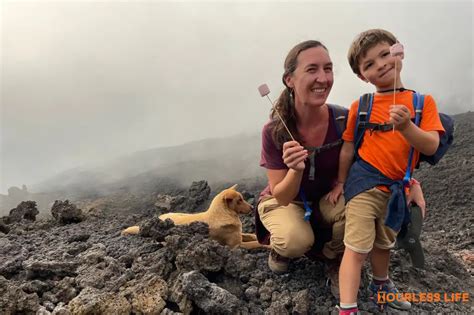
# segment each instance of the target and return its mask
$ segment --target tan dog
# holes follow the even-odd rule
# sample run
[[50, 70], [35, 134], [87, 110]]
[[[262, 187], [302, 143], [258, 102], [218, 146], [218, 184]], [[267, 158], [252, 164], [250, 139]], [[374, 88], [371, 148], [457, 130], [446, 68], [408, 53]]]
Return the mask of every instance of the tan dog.
[[[207, 223], [209, 227], [209, 234], [211, 238], [217, 241], [221, 244], [234, 248], [238, 246], [249, 249], [269, 246], [259, 244], [256, 238], [255, 234], [242, 233], [242, 225], [239, 214], [249, 214], [252, 210], [251, 205], [245, 201], [241, 193], [235, 190], [237, 184], [229, 188], [224, 190], [214, 197], [208, 210], [204, 212], [191, 214], [185, 213], [167, 213], [158, 217], [162, 220], [171, 219], [177, 225], [183, 225], [192, 223], [197, 221]], [[139, 226], [132, 226], [122, 231], [122, 235], [139, 234]]]

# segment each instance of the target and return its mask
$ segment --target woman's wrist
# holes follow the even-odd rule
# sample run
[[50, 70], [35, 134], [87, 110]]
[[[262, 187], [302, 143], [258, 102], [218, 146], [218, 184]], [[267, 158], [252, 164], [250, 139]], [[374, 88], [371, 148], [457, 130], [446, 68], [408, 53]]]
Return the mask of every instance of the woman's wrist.
[[421, 183], [417, 180], [413, 178], [412, 178], [409, 183], [410, 183], [410, 186], [415, 185], [421, 185]]
[[304, 169], [299, 169], [291, 168], [290, 166], [289, 171], [290, 171], [294, 173], [296, 175], [300, 175], [304, 173]]

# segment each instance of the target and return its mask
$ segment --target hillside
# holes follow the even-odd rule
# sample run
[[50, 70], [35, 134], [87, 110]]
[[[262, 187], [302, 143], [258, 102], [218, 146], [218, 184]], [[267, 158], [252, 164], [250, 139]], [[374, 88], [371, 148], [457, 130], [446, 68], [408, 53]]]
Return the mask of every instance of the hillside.
[[[149, 313], [160, 314], [305, 314], [328, 313], [334, 310], [336, 303], [327, 286], [323, 262], [303, 257], [292, 261], [289, 274], [279, 276], [270, 272], [267, 265], [268, 250], [263, 249], [253, 250], [237, 249], [231, 250], [208, 239], [208, 227], [200, 223], [180, 227], [158, 220], [156, 215], [164, 211], [164, 200], [173, 200], [170, 210], [193, 212], [206, 208], [212, 195], [237, 181], [248, 202], [253, 202], [266, 181], [261, 176], [238, 180], [217, 181], [212, 185], [210, 194], [205, 181], [194, 183], [190, 189], [177, 183], [172, 177], [164, 179], [143, 173], [109, 186], [109, 194], [78, 199], [73, 203], [83, 210], [81, 216], [74, 205], [60, 202], [53, 206], [54, 218], [15, 221], [19, 216], [12, 214], [0, 228], [0, 314], [24, 313], [29, 314], [113, 314]], [[466, 302], [432, 302], [414, 303], [412, 313], [451, 313], [468, 314], [474, 311], [472, 299], [474, 291], [473, 269], [474, 265], [473, 226], [474, 221], [473, 200], [473, 182], [474, 144], [472, 140], [474, 113], [456, 115], [455, 142], [449, 152], [437, 166], [424, 166], [414, 174], [422, 183], [428, 207], [428, 213], [421, 236], [426, 258], [425, 269], [412, 267], [408, 253], [403, 250], [394, 250], [391, 260], [391, 276], [402, 292], [451, 293], [468, 293], [471, 299]], [[127, 237], [119, 235], [122, 229], [138, 223], [146, 231], [142, 235]], [[360, 290], [360, 307], [361, 311], [373, 311], [365, 290]], [[252, 232], [254, 228], [252, 216], [242, 217], [244, 231]], [[30, 219], [35, 212], [30, 202], [17, 209], [28, 209]], [[362, 284], [367, 287], [370, 269], [364, 269]], [[69, 211], [69, 215], [58, 221], [57, 214], [62, 210]], [[179, 164], [175, 167], [183, 169], [185, 164]]]

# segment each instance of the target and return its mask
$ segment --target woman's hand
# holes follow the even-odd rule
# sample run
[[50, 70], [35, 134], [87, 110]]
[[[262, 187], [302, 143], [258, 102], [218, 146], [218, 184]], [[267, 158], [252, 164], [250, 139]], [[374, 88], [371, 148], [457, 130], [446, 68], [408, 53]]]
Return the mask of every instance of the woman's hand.
[[407, 202], [409, 206], [412, 202], [419, 206], [422, 212], [422, 216], [424, 220], [426, 213], [426, 204], [421, 187], [422, 186], [416, 181], [410, 185], [410, 191], [408, 196], [407, 197]]
[[308, 151], [296, 141], [288, 141], [283, 144], [283, 154], [282, 158], [287, 167], [296, 171], [303, 171], [305, 167], [305, 163], [304, 162], [308, 156]]
[[338, 182], [336, 186], [326, 195], [325, 199], [331, 203], [334, 207], [337, 204], [338, 200], [343, 193], [343, 187], [344, 183]]

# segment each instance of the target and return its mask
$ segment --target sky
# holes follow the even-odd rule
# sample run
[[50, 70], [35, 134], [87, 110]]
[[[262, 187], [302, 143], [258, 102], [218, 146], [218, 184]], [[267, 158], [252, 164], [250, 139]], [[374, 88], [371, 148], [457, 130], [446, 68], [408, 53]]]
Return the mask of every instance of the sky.
[[74, 167], [93, 164], [141, 150], [181, 144], [195, 140], [259, 132], [267, 119], [271, 105], [258, 94], [257, 87], [266, 82], [271, 90], [270, 98], [275, 99], [283, 88], [281, 81], [284, 59], [289, 50], [299, 42], [310, 39], [320, 40], [328, 47], [334, 66], [335, 82], [328, 102], [347, 106], [361, 94], [373, 91], [373, 87], [359, 80], [351, 71], [346, 58], [350, 43], [357, 34], [371, 28], [384, 28], [392, 32], [405, 47], [402, 81], [405, 87], [433, 95], [440, 111], [452, 114], [473, 110], [473, 1], [467, 1], [174, 1], [4, 1], [0, 2], [1, 33], [0, 66], [0, 193], [5, 193], [9, 186], [30, 185]]

